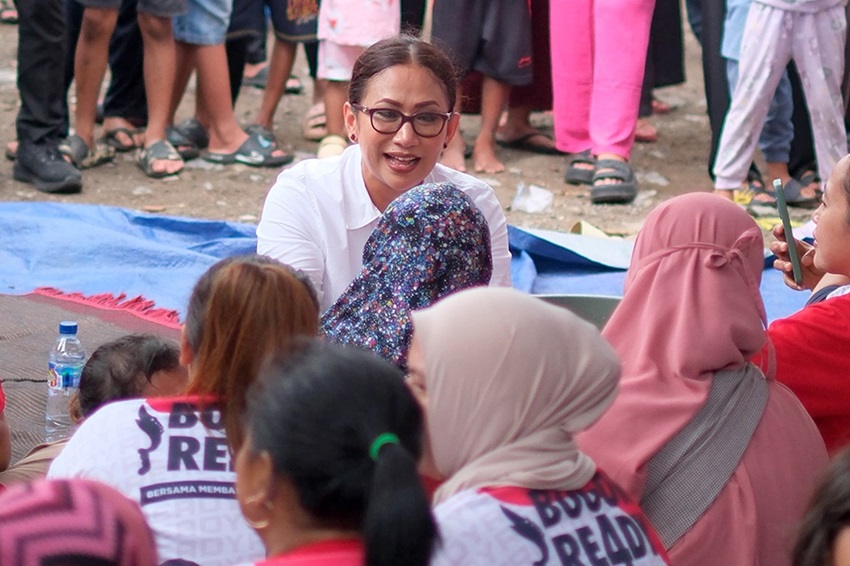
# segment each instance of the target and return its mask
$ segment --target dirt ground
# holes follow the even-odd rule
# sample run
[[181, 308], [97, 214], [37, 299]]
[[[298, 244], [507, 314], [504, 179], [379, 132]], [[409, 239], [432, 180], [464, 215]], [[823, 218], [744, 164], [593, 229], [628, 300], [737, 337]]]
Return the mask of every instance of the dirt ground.
[[[674, 112], [650, 119], [660, 131], [657, 143], [636, 145], [632, 158], [641, 186], [640, 194], [632, 205], [590, 205], [587, 188], [571, 186], [563, 181], [565, 158], [502, 149], [500, 155], [507, 168], [504, 173], [480, 176], [493, 186], [510, 222], [519, 226], [566, 230], [579, 220], [585, 220], [611, 233], [627, 235], [637, 231], [648, 211], [660, 202], [680, 193], [711, 188], [705, 165], [708, 152], [709, 130], [703, 91], [699, 44], [688, 32], [686, 36], [686, 58], [687, 80], [685, 84], [656, 91], [657, 97], [673, 105]], [[0, 201], [48, 201], [107, 204], [174, 215], [257, 223], [266, 192], [277, 175], [278, 170], [253, 168], [243, 165], [224, 166], [210, 164], [200, 159], [189, 161], [179, 178], [162, 181], [147, 178], [136, 165], [134, 154], [119, 154], [115, 163], [84, 172], [84, 191], [77, 195], [47, 195], [12, 179], [12, 162], [0, 161]], [[301, 121], [311, 103], [310, 84], [301, 55], [295, 66], [306, 87], [303, 95], [285, 95], [276, 117], [275, 132], [286, 149], [294, 151], [299, 159], [311, 157], [318, 144], [301, 139]], [[17, 26], [0, 26], [0, 141], [13, 140], [15, 135], [14, 124], [18, 103], [15, 81]], [[512, 211], [510, 206], [519, 183], [538, 185], [554, 193], [554, 200], [549, 210], [534, 214]], [[237, 106], [237, 118], [246, 124], [260, 103], [263, 91], [247, 86], [242, 89]], [[471, 142], [478, 130], [477, 116], [463, 116], [462, 123], [463, 136]], [[190, 91], [179, 110], [178, 119], [192, 115], [195, 91]], [[532, 119], [540, 128], [552, 130], [551, 114], [537, 114]]]

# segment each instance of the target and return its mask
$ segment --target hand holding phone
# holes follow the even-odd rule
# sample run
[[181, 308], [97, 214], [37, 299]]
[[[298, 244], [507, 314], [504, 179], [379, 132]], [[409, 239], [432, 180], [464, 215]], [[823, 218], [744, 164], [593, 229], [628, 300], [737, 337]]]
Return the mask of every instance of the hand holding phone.
[[774, 179], [773, 184], [775, 191], [778, 211], [783, 227], [786, 240], [788, 244], [788, 254], [792, 266], [794, 282], [800, 287], [803, 282], [803, 276], [801, 263], [797, 248], [794, 242], [792, 227], [788, 210], [783, 186], [780, 179]]

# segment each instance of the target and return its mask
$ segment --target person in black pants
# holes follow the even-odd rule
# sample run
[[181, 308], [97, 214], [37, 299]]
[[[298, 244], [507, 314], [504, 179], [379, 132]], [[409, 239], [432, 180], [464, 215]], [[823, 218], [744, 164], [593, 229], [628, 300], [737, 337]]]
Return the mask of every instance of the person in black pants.
[[18, 68], [18, 86], [21, 104], [16, 123], [19, 145], [12, 176], [17, 180], [33, 184], [40, 191], [52, 193], [66, 193], [79, 192], [83, 186], [80, 172], [62, 156], [58, 147], [66, 132], [64, 69], [66, 44], [64, 0], [17, 0], [16, 5], [19, 13]]

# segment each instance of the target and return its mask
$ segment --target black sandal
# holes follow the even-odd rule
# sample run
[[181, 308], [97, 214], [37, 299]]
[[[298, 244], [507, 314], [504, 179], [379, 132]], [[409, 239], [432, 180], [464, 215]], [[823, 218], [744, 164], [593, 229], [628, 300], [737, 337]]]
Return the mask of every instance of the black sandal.
[[95, 142], [94, 147], [90, 148], [80, 136], [74, 134], [64, 140], [59, 146], [59, 151], [70, 159], [73, 164], [80, 170], [92, 168], [113, 161], [115, 154], [115, 149], [108, 145], [101, 143]]
[[803, 196], [803, 191], [807, 188], [810, 183], [805, 184], [799, 180], [792, 177], [784, 187], [786, 201], [788, 205], [803, 208], [815, 208], [819, 206], [820, 200], [817, 189], [814, 196], [808, 197]]
[[171, 173], [164, 171], [157, 171], [153, 169], [153, 161], [164, 161], [183, 162], [179, 153], [168, 140], [158, 140], [148, 147], [140, 150], [137, 163], [147, 176], [151, 178], [163, 178], [177, 175], [183, 169]]
[[[629, 163], [612, 159], [601, 159], [596, 162], [596, 170], [592, 179], [591, 202], [595, 204], [627, 204], [632, 202], [637, 195], [638, 189], [637, 182], [633, 171]], [[615, 183], [599, 183], [608, 179], [619, 181]]]
[[209, 144], [209, 137], [208, 133], [202, 124], [196, 118], [188, 118], [177, 125], [176, 129], [192, 143], [201, 150], [206, 149]]
[[[574, 155], [567, 168], [565, 175], [565, 182], [572, 184], [581, 184], [588, 185], [592, 184], [596, 166], [596, 160], [592, 157], [590, 149]], [[581, 167], [577, 165], [588, 165], [591, 167]]]

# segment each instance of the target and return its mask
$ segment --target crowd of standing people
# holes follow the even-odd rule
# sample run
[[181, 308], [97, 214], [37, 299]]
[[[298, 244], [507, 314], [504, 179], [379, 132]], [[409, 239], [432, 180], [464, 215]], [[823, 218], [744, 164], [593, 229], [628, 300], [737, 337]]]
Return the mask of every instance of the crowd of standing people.
[[[464, 78], [446, 112], [480, 112], [480, 126], [471, 146], [459, 135], [449, 136], [439, 162], [462, 173], [471, 157], [475, 173], [497, 173], [505, 168], [498, 154], [498, 146], [565, 156], [565, 181], [589, 186], [593, 203], [631, 203], [639, 189], [631, 157], [634, 142], [657, 140], [657, 130], [644, 118], [670, 108], [653, 97], [653, 88], [684, 82], [681, 4], [674, 0], [485, 2], [469, 0], [462, 3], [416, 0], [377, 2], [265, 0], [140, 2], [136, 0], [37, 0], [18, 10], [21, 107], [17, 122], [17, 142], [8, 145], [7, 154], [16, 159], [14, 177], [47, 192], [76, 192], [82, 188], [81, 170], [111, 161], [117, 152], [137, 151], [137, 162], [147, 176], [159, 178], [178, 174], [186, 160], [201, 157], [214, 163], [280, 167], [295, 159], [280, 144], [274, 132], [274, 117], [287, 85], [298, 46], [302, 45], [309, 64], [314, 103], [305, 119], [303, 136], [318, 141], [317, 157], [339, 156], [353, 142], [345, 126], [346, 102], [356, 59], [369, 45], [402, 32], [426, 36], [451, 57], [453, 72]], [[846, 90], [846, 3], [842, 0], [741, 0], [707, 3], [687, 0], [687, 20], [703, 48], [703, 66], [712, 139], [707, 168], [719, 195], [740, 201], [775, 204], [775, 196], [751, 158], [759, 144], [767, 164], [766, 177], [782, 179], [791, 205], [816, 207], [822, 183], [847, 149], [843, 94]], [[262, 102], [248, 124], [239, 125], [232, 111], [249, 62], [264, 58], [267, 28], [274, 32], [261, 83], [265, 87]], [[193, 72], [198, 79], [193, 117], [176, 123], [174, 115]], [[528, 118], [533, 111], [552, 111], [554, 136], [532, 126]], [[111, 71], [109, 87], [102, 102], [99, 96], [107, 64]], [[67, 105], [68, 89], [74, 83], [76, 100], [72, 109]]]

